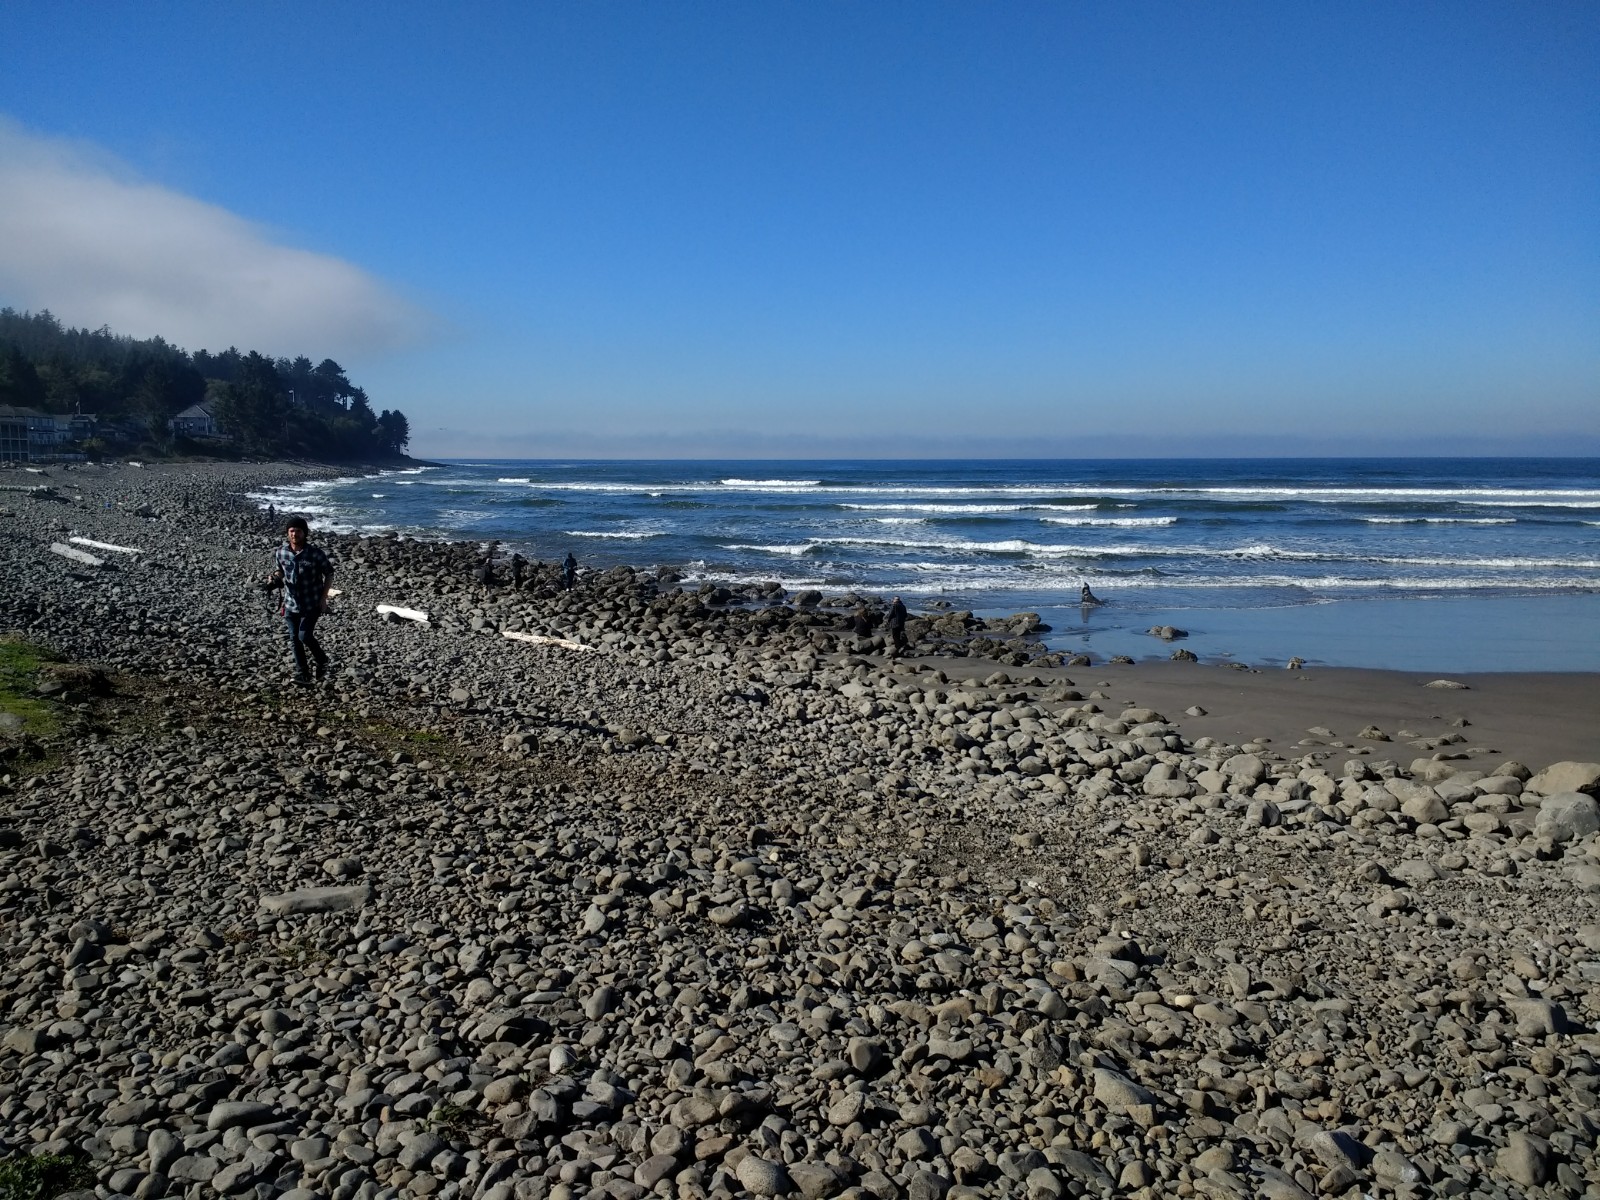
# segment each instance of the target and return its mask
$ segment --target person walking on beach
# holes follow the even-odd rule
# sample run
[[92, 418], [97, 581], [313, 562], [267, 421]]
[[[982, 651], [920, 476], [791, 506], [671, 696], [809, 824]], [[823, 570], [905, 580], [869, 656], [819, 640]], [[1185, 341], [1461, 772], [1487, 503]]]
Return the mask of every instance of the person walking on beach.
[[905, 631], [907, 616], [907, 609], [899, 596], [894, 596], [887, 612], [885, 626], [890, 638], [890, 651], [895, 657], [903, 654], [908, 649]]
[[875, 623], [874, 615], [870, 613], [865, 602], [860, 602], [853, 611], [850, 621], [850, 627], [856, 639], [856, 653], [870, 653]]
[[570, 591], [574, 588], [577, 566], [577, 561], [569, 550], [562, 565], [563, 589]]
[[310, 545], [308, 524], [303, 517], [295, 516], [287, 521], [284, 544], [275, 552], [275, 568], [268, 581], [283, 588], [282, 614], [285, 620], [297, 673], [295, 682], [303, 687], [311, 682], [313, 664], [316, 680], [324, 679], [329, 658], [314, 633], [317, 620], [325, 611], [334, 568], [321, 548]]

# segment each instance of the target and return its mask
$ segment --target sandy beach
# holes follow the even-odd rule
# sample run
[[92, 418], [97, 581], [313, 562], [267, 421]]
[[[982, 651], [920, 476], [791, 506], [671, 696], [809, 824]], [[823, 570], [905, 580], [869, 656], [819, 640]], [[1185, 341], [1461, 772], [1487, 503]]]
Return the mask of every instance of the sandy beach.
[[[105, 1196], [871, 1197], [1600, 1195], [1593, 1140], [1600, 1127], [1600, 677], [1577, 672], [1433, 676], [1380, 669], [1237, 670], [1199, 662], [1057, 665], [1000, 625], [954, 631], [942, 614], [912, 614], [910, 652], [896, 661], [842, 627], [850, 608], [678, 585], [671, 574], [615, 567], [562, 590], [554, 563], [477, 581], [478, 547], [322, 534], [341, 593], [319, 632], [334, 661], [328, 683], [295, 688], [280, 620], [257, 587], [280, 532], [242, 494], [322, 470], [292, 463], [0, 469], [0, 626], [59, 655], [35, 701], [48, 720], [0, 728], [0, 1155], [47, 1152], [81, 1160], [81, 1186]], [[379, 603], [427, 611], [427, 623], [380, 618]]]

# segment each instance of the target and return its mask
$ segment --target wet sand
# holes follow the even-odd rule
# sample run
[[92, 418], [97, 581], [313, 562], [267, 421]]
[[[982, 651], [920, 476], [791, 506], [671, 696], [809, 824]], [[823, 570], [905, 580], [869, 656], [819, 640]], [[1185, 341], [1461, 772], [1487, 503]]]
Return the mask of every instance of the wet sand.
[[[1509, 760], [1537, 766], [1562, 759], [1600, 759], [1600, 675], [1585, 673], [1460, 674], [1447, 677], [1468, 687], [1464, 690], [1426, 687], [1440, 676], [1375, 669], [1327, 668], [1239, 670], [1207, 664], [1156, 662], [1065, 669], [1040, 675], [1070, 677], [1084, 697], [1101, 690], [1120, 704], [1153, 707], [1182, 728], [1185, 738], [1270, 744], [1279, 754], [1326, 754], [1332, 766], [1354, 755], [1408, 764], [1418, 757], [1465, 755], [1474, 769], [1490, 769]], [[1435, 747], [1411, 746], [1412, 741], [1459, 737], [1461, 742]], [[1359, 734], [1370, 726], [1388, 735], [1388, 741], [1362, 739]], [[1190, 706], [1206, 710], [1203, 716], [1184, 715]]]

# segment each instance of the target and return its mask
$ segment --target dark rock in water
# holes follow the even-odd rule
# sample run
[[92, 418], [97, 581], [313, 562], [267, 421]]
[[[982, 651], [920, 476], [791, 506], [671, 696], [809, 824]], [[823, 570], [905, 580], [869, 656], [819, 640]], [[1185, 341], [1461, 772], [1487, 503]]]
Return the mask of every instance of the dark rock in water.
[[1133, 665], [1134, 660], [1130, 656], [1124, 655], [1115, 655], [1108, 660], [1111, 664], [1120, 665]]
[[1169, 625], [1163, 625], [1150, 628], [1149, 634], [1168, 641], [1188, 637], [1188, 631]]
[[1194, 662], [1198, 662], [1198, 656], [1193, 652], [1184, 648], [1179, 648], [1170, 655], [1170, 659], [1174, 661]]
[[1048, 631], [1051, 627], [1042, 621], [1038, 612], [1020, 612], [999, 620], [995, 625], [1000, 628], [1006, 629], [1017, 635]]
[[816, 606], [822, 601], [822, 593], [815, 589], [807, 589], [795, 594], [794, 601], [795, 605], [802, 608], [811, 608]]

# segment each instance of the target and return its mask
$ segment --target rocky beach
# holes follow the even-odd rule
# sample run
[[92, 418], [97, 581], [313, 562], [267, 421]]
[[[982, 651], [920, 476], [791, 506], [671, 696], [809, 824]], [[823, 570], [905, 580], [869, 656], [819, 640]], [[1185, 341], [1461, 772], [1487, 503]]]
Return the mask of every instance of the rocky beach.
[[[257, 584], [281, 531], [244, 494], [320, 473], [300, 464], [122, 465], [0, 469], [0, 630], [47, 650], [0, 742], [0, 1160], [54, 1163], [71, 1188], [101, 1197], [834, 1197], [871, 1198], [1600, 1196], [1600, 681], [1587, 674], [1417, 676], [1381, 671], [1249, 671], [1212, 663], [1069, 661], [1039, 645], [1029, 613], [993, 622], [945, 609], [912, 614], [904, 658], [847, 628], [860, 597], [685, 584], [669, 569], [588, 571], [566, 592], [553, 562], [480, 580], [480, 546], [318, 532], [341, 592], [318, 631], [335, 667], [324, 684], [295, 688], [280, 619]], [[425, 611], [425, 623], [378, 613], [378, 604]]]

